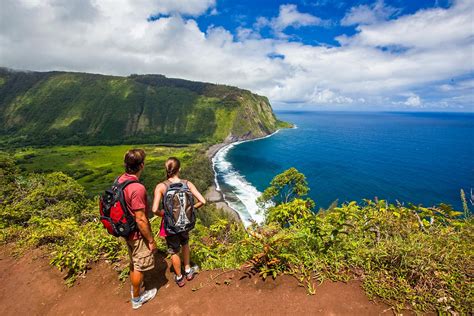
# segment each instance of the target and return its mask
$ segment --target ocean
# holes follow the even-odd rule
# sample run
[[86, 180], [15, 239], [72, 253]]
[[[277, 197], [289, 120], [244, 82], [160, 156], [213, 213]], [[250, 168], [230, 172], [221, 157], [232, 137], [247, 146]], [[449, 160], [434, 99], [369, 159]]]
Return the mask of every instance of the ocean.
[[316, 203], [316, 209], [328, 207], [335, 199], [340, 203], [354, 200], [359, 202], [366, 198], [372, 199], [376, 197], [394, 202], [421, 204], [429, 206], [443, 202], [461, 210], [460, 189], [463, 188], [468, 196], [474, 187], [474, 113], [351, 112], [276, 112], [278, 118], [295, 124], [297, 128], [281, 130], [271, 136], [262, 139], [233, 144], [219, 151], [213, 159], [217, 185], [231, 207], [237, 210], [246, 225], [252, 220], [262, 221], [263, 215], [259, 213], [255, 200], [268, 185], [274, 176], [291, 167], [295, 167], [306, 176], [310, 189], [309, 195]]

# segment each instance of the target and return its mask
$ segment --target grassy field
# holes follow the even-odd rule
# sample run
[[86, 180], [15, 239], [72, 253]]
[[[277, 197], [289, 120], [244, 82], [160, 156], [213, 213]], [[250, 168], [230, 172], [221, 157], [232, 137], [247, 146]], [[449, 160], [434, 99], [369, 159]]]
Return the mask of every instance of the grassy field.
[[164, 161], [171, 156], [178, 157], [182, 162], [182, 169], [185, 174], [186, 169], [204, 155], [205, 146], [200, 144], [192, 144], [190, 145], [127, 145], [105, 146], [58, 146], [42, 148], [28, 148], [18, 149], [15, 153], [15, 157], [19, 163], [21, 169], [28, 172], [47, 173], [57, 171], [61, 171], [71, 176], [87, 189], [88, 195], [94, 195], [104, 190], [112, 183], [116, 176], [123, 173], [123, 155], [130, 148], [143, 148], [147, 154], [145, 170], [142, 179], [150, 193], [156, 184], [164, 179]]

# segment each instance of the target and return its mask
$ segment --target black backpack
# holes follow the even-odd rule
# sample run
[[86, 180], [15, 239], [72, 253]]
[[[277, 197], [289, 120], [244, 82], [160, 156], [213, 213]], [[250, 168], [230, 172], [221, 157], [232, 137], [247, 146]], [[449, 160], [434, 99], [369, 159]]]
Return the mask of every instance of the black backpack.
[[110, 234], [117, 237], [127, 237], [138, 228], [134, 217], [130, 210], [128, 210], [124, 195], [124, 191], [125, 187], [132, 183], [139, 183], [135, 180], [128, 180], [118, 184], [118, 178], [117, 178], [111, 188], [105, 191], [105, 193], [100, 196], [99, 202], [100, 220]]
[[171, 183], [169, 180], [164, 182], [167, 188], [164, 198], [163, 203], [165, 213], [164, 214], [164, 227], [167, 234], [172, 235], [191, 230], [195, 225], [196, 220], [194, 206], [194, 198], [187, 184], [187, 181], [183, 181], [176, 183]]

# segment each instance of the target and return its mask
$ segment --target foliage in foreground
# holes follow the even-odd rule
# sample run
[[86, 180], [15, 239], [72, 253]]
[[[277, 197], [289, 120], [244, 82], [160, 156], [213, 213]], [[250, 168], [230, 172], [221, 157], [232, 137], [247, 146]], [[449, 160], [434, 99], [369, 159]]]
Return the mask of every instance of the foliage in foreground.
[[[14, 159], [8, 154], [0, 152], [0, 242], [16, 242], [15, 252], [19, 254], [32, 247], [47, 247], [51, 255], [51, 264], [67, 272], [66, 281], [69, 285], [73, 284], [78, 275], [83, 274], [89, 268], [91, 263], [103, 259], [113, 263], [124, 276], [128, 272], [126, 258], [126, 248], [122, 240], [108, 235], [97, 219], [97, 200], [88, 198], [88, 194], [80, 184], [70, 177], [61, 172], [47, 173], [21, 173]], [[186, 164], [185, 173], [193, 176], [195, 185], [202, 190], [210, 185], [212, 181], [212, 171], [207, 163], [207, 159], [199, 146], [192, 154], [183, 152], [183, 159]], [[170, 151], [165, 148], [157, 148], [165, 153], [161, 156], [151, 160], [149, 174], [154, 170], [154, 177], [148, 175], [148, 181], [160, 179], [162, 168], [158, 168], [157, 159], [163, 164]], [[215, 216], [204, 211], [201, 216], [205, 222], [214, 221]], [[160, 220], [155, 220], [153, 224], [154, 231], [158, 233]], [[163, 250], [165, 245], [161, 243]]]
[[208, 227], [199, 227], [193, 241], [195, 258], [206, 268], [221, 268], [236, 267], [245, 262], [247, 266], [264, 278], [287, 274], [294, 276], [312, 295], [316, 290], [315, 284], [325, 279], [338, 280], [361, 279], [365, 290], [370, 297], [378, 297], [399, 308], [410, 308], [421, 311], [456, 312], [467, 314], [473, 309], [473, 291], [474, 253], [471, 246], [474, 239], [473, 218], [467, 213], [456, 212], [446, 205], [431, 207], [408, 205], [394, 205], [381, 201], [366, 200], [363, 205], [353, 202], [314, 213], [314, 202], [303, 196], [308, 192], [305, 177], [293, 168], [275, 178], [259, 199], [260, 205], [266, 205], [266, 224], [251, 226], [245, 234], [240, 228], [223, 220]]
[[[456, 312], [467, 314], [473, 309], [473, 291], [474, 255], [471, 244], [474, 239], [473, 220], [469, 213], [468, 202], [464, 201], [464, 216], [445, 205], [426, 207], [410, 205], [392, 205], [385, 202], [367, 200], [363, 205], [352, 202], [314, 213], [315, 203], [306, 197], [308, 190], [304, 176], [293, 168], [274, 179], [258, 201], [265, 208], [266, 222], [260, 225], [255, 224], [246, 230], [241, 224], [211, 205], [198, 212], [199, 220], [192, 235], [193, 260], [204, 269], [225, 268], [229, 269], [245, 267], [264, 278], [287, 274], [294, 276], [311, 294], [316, 292], [316, 283], [326, 279], [338, 280], [361, 279], [365, 290], [371, 297], [378, 297], [399, 308], [410, 308], [422, 311]], [[16, 250], [44, 246], [51, 250], [51, 264], [68, 272], [67, 280], [70, 285], [77, 276], [85, 272], [92, 262], [103, 258], [124, 268], [126, 251], [120, 240], [107, 235], [94, 216], [95, 204], [88, 199], [83, 189], [72, 179], [60, 173], [21, 175], [12, 160], [6, 156], [1, 156], [0, 221], [0, 238], [2, 242], [16, 241]], [[153, 220], [152, 225], [154, 232], [158, 232], [160, 220]]]

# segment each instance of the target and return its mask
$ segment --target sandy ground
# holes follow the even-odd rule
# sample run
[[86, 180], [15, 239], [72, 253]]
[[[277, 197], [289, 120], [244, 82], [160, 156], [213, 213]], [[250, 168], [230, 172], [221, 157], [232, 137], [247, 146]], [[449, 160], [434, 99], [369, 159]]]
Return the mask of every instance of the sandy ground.
[[117, 274], [110, 265], [102, 261], [94, 265], [91, 270], [70, 289], [65, 286], [62, 278], [64, 274], [48, 264], [48, 259], [43, 251], [37, 249], [18, 259], [12, 258], [3, 245], [0, 249], [0, 271], [1, 275], [0, 298], [0, 315], [148, 315], [152, 314], [167, 315], [355, 315], [393, 315], [392, 309], [384, 304], [370, 301], [361, 288], [359, 282], [339, 283], [327, 281], [317, 287], [315, 295], [307, 295], [306, 290], [298, 285], [296, 280], [288, 276], [263, 281], [259, 278], [239, 271], [232, 271], [225, 273], [218, 271], [202, 272], [182, 288], [178, 288], [174, 283], [170, 271], [170, 262], [161, 255], [156, 256], [156, 267], [145, 276], [146, 286], [159, 288], [155, 299], [146, 304], [138, 310], [132, 310], [130, 304], [130, 289], [128, 281], [122, 283], [118, 281]]
[[216, 144], [209, 147], [206, 152], [206, 156], [211, 160], [214, 155], [222, 148], [230, 144], [228, 143], [218, 143], [220, 144]]
[[228, 205], [226, 201], [225, 201], [221, 192], [217, 190], [215, 185], [211, 185], [213, 186], [209, 187], [205, 195], [206, 201], [211, 204], [215, 204], [218, 209], [221, 209], [225, 211], [238, 221], [241, 221], [239, 214], [232, 208]]

